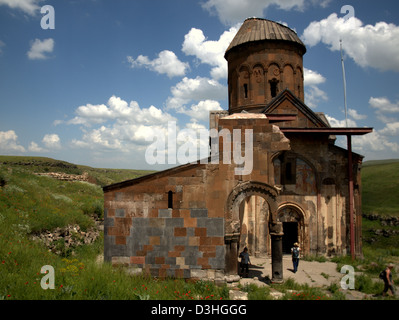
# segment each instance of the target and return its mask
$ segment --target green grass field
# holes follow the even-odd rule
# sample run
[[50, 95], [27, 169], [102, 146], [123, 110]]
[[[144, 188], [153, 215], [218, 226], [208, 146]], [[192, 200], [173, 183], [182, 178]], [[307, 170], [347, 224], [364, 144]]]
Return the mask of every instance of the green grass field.
[[[149, 171], [105, 169], [97, 169], [48, 158], [0, 156], [0, 300], [61, 299], [81, 299], [85, 300], [114, 299], [124, 299], [143, 300], [147, 299], [172, 300], [216, 300], [229, 298], [227, 286], [218, 287], [210, 282], [199, 281], [195, 283], [176, 279], [157, 280], [139, 276], [130, 276], [121, 269], [116, 269], [105, 263], [98, 263], [97, 259], [103, 252], [103, 234], [92, 244], [79, 246], [72, 251], [61, 250], [62, 254], [54, 254], [41, 242], [32, 240], [32, 236], [46, 230], [78, 224], [84, 231], [94, 226], [93, 216], [103, 217], [103, 192], [101, 186], [141, 176]], [[398, 190], [399, 162], [365, 163], [363, 170], [363, 196], [365, 212], [372, 213], [397, 215], [399, 206]], [[365, 260], [352, 262], [343, 257], [336, 261], [342, 264], [374, 265], [366, 270], [370, 276], [376, 276], [379, 270], [388, 260], [398, 263], [399, 250], [397, 248], [398, 236], [388, 238], [380, 237], [372, 245], [364, 241]], [[61, 181], [33, 174], [39, 172], [63, 172], [73, 174], [81, 174], [86, 171], [94, 183]], [[310, 299], [315, 296], [328, 299], [322, 292], [309, 288], [301, 287], [294, 283], [287, 282], [282, 289], [302, 290], [303, 296], [286, 296], [285, 299]], [[41, 268], [46, 265], [54, 266], [55, 273], [55, 290], [43, 290], [40, 283], [45, 274], [41, 274]], [[249, 287], [243, 289], [249, 293], [250, 299], [269, 299], [270, 290]], [[380, 225], [378, 221], [364, 220], [363, 227], [364, 240], [373, 236], [370, 230], [374, 228], [394, 228]], [[369, 291], [376, 290], [369, 278], [362, 278], [358, 282]], [[337, 290], [332, 290], [332, 299], [342, 298]]]
[[399, 215], [399, 160], [383, 160], [381, 161], [375, 161], [365, 162], [365, 163], [362, 169], [362, 207], [363, 213], [376, 213], [380, 215]]
[[[103, 192], [100, 186], [134, 178], [154, 171], [99, 169], [76, 165], [48, 158], [0, 156], [0, 300], [63, 299], [98, 300], [102, 299], [137, 300], [157, 299], [162, 300], [189, 300], [194, 299], [213, 300], [229, 298], [225, 287], [220, 288], [209, 282], [187, 283], [183, 280], [169, 279], [158, 281], [140, 276], [129, 276], [125, 271], [113, 268], [108, 264], [96, 263], [96, 259], [103, 253], [103, 234], [93, 244], [80, 246], [73, 250], [74, 254], [69, 250], [60, 250], [61, 254], [53, 254], [43, 243], [31, 240], [33, 235], [43, 231], [78, 224], [83, 231], [95, 225], [92, 216], [103, 217]], [[86, 171], [95, 183], [62, 181], [47, 177], [35, 175], [34, 172], [62, 172], [72, 174], [81, 174]], [[46, 275], [41, 273], [41, 268], [46, 265], [51, 265], [55, 271], [55, 289], [42, 290], [41, 279]]]

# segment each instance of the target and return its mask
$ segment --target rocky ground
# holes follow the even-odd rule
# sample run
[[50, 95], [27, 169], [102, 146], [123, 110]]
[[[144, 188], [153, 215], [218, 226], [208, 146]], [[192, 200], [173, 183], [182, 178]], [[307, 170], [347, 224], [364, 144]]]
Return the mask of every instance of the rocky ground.
[[51, 231], [46, 230], [37, 235], [33, 235], [32, 238], [35, 240], [43, 242], [49, 250], [56, 254], [62, 255], [69, 254], [73, 254], [74, 249], [81, 245], [93, 243], [97, 239], [100, 234], [100, 231], [103, 230], [103, 226], [102, 221], [96, 219], [94, 227], [85, 231], [81, 230], [80, 225], [69, 225], [63, 228], [57, 228]]

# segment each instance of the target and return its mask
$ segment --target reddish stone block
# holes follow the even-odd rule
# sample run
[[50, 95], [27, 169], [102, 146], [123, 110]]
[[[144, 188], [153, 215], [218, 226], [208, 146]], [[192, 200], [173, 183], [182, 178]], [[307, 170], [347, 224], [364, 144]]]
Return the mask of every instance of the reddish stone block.
[[186, 228], [180, 228], [176, 227], [174, 231], [174, 234], [176, 237], [187, 236], [187, 232]]
[[199, 251], [203, 252], [207, 252], [216, 251], [216, 247], [212, 245], [200, 245], [199, 247]]
[[116, 236], [115, 239], [115, 244], [118, 245], [126, 245], [126, 237], [122, 236]]
[[211, 239], [210, 237], [200, 237], [200, 245], [211, 245], [212, 240]]
[[160, 237], [158, 236], [150, 236], [149, 239], [149, 244], [152, 245], [160, 245]]
[[179, 210], [180, 214], [180, 217], [185, 218], [185, 219], [190, 217], [190, 210], [185, 209], [181, 209]]
[[208, 251], [210, 252], [205, 252], [203, 253], [203, 257], [208, 257], [206, 258], [212, 257], [216, 257], [216, 251]]
[[197, 259], [197, 264], [200, 265], [208, 265], [208, 257], [202, 257]]
[[185, 250], [185, 246], [183, 245], [177, 245], [173, 248], [175, 248], [175, 251], [180, 252]]
[[181, 253], [176, 251], [172, 251], [168, 252], [168, 257], [180, 257]]
[[172, 218], [180, 218], [180, 211], [178, 210], [173, 210], [172, 213]]
[[130, 257], [130, 263], [133, 264], [145, 264], [145, 256], [134, 256]]
[[185, 217], [184, 220], [184, 227], [189, 228], [193, 228], [197, 226], [197, 219], [195, 218]]
[[117, 228], [115, 227], [108, 227], [107, 230], [107, 235], [110, 236], [116, 236], [117, 234]]
[[200, 237], [206, 237], [207, 231], [207, 229], [205, 228], [195, 228], [195, 236]]
[[211, 240], [211, 245], [219, 246], [224, 245], [224, 238], [222, 237], [212, 237]]
[[165, 257], [155, 257], [155, 264], [164, 264], [165, 262]]

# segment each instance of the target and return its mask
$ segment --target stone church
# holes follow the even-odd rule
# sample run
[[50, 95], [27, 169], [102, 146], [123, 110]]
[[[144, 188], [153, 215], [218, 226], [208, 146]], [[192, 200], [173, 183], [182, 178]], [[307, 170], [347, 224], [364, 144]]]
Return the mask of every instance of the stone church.
[[[231, 161], [199, 161], [104, 187], [105, 200], [104, 261], [127, 266], [134, 272], [144, 272], [156, 277], [208, 278], [218, 279], [237, 273], [238, 254], [245, 246], [251, 255], [261, 257], [272, 256], [272, 281], [283, 280], [282, 255], [289, 253], [294, 242], [299, 242], [304, 255], [362, 255], [361, 216], [361, 166], [363, 157], [352, 152], [351, 141], [353, 135], [363, 135], [371, 132], [372, 128], [332, 128], [323, 113], [316, 113], [304, 103], [304, 89], [303, 58], [306, 48], [295, 32], [286, 26], [264, 19], [250, 18], [245, 21], [226, 51], [225, 56], [228, 63], [228, 111], [210, 112], [210, 127], [220, 132], [239, 130], [243, 146], [247, 129], [252, 131], [252, 169], [249, 174], [235, 171], [238, 165]], [[232, 154], [234, 141], [226, 143], [221, 135], [217, 144], [219, 155]], [[335, 146], [337, 135], [347, 136], [348, 149]]]

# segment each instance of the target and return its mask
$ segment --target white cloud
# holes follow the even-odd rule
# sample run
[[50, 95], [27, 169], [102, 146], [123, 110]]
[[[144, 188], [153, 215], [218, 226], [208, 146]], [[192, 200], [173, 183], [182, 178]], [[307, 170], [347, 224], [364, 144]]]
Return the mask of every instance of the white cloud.
[[33, 152], [42, 152], [47, 151], [43, 148], [42, 148], [36, 143], [32, 141], [29, 146], [28, 149], [28, 151]]
[[318, 104], [322, 101], [327, 101], [328, 99], [327, 93], [318, 87], [318, 86], [326, 81], [325, 77], [316, 71], [305, 68], [304, 69], [305, 103], [312, 108], [316, 108]]
[[322, 101], [327, 101], [328, 99], [327, 93], [319, 88], [315, 85], [310, 85], [312, 86], [305, 87], [305, 101], [306, 105], [313, 109], [317, 108], [318, 104]]
[[156, 136], [160, 134], [166, 137], [168, 125], [167, 123], [163, 123], [156, 125], [145, 125], [115, 122], [114, 124], [93, 129], [89, 131], [85, 131], [81, 139], [80, 140], [76, 139], [72, 140], [72, 145], [75, 147], [95, 150], [112, 151], [112, 150], [125, 153], [132, 152], [143, 152], [150, 142], [146, 141], [148, 137]]
[[211, 75], [213, 79], [227, 78], [227, 62], [224, 57], [225, 51], [236, 34], [240, 26], [235, 26], [224, 32], [217, 41], [207, 40], [202, 30], [193, 28], [186, 35], [182, 47], [182, 51], [187, 55], [193, 55], [202, 63], [212, 66]]
[[190, 109], [185, 108], [187, 107], [183, 107], [177, 112], [185, 114], [191, 117], [192, 121], [193, 120], [208, 122], [209, 120], [209, 112], [212, 111], [222, 110], [222, 109], [219, 102], [214, 100], [203, 100], [196, 104], [191, 105]]
[[[117, 96], [113, 96], [108, 100], [107, 105], [103, 104], [96, 105], [88, 104], [77, 108], [75, 112], [78, 116], [66, 122], [69, 124], [82, 124], [86, 126], [90, 126], [96, 124], [104, 123], [108, 121], [116, 121], [122, 123], [153, 125], [159, 123], [163, 123], [174, 120], [172, 116], [153, 106], [141, 109], [136, 101], [132, 101], [128, 103]], [[61, 122], [56, 120], [57, 124]]]
[[32, 42], [30, 50], [27, 53], [29, 59], [32, 60], [42, 60], [50, 58], [46, 54], [52, 53], [54, 49], [54, 40], [51, 38], [43, 40], [37, 39], [36, 39]]
[[108, 100], [106, 105], [102, 104], [98, 105], [86, 104], [88, 105], [78, 107], [75, 112], [77, 116], [66, 123], [71, 124], [82, 124], [88, 127], [100, 124], [102, 126], [91, 129], [83, 129], [83, 135], [80, 140], [76, 139], [72, 140], [72, 145], [76, 147], [94, 149], [99, 148], [102, 150], [117, 150], [123, 152], [138, 150], [149, 144], [146, 140], [147, 137], [160, 132], [167, 134], [167, 130], [168, 122], [177, 120], [173, 116], [153, 106], [146, 108], [140, 108], [136, 101], [127, 102], [119, 97], [113, 96]]
[[372, 97], [369, 99], [369, 103], [370, 107], [374, 109], [377, 118], [384, 123], [388, 124], [397, 121], [397, 119], [396, 118], [392, 116], [392, 114], [397, 113], [399, 114], [399, 101], [394, 102], [396, 103], [391, 102], [388, 98], [384, 97], [378, 97], [376, 98]]
[[[78, 108], [81, 122], [89, 122], [92, 115], [100, 119], [105, 119], [104, 115], [108, 118], [107, 123], [100, 124], [96, 123], [91, 123], [94, 128], [81, 127], [82, 133], [81, 138], [73, 139], [70, 144], [73, 148], [94, 154], [100, 154], [107, 159], [107, 153], [115, 158], [121, 153], [125, 160], [129, 159], [135, 163], [135, 167], [147, 167], [151, 169], [155, 168], [146, 158], [149, 148], [160, 138], [165, 140], [157, 148], [157, 153], [167, 156], [169, 151], [169, 141], [176, 141], [176, 151], [181, 153], [180, 146], [185, 148], [189, 146], [207, 148], [209, 144], [209, 138], [203, 139], [199, 131], [206, 127], [196, 119], [205, 119], [208, 115], [209, 110], [221, 108], [217, 101], [200, 101], [197, 105], [193, 105], [189, 108], [180, 110], [193, 118], [181, 129], [177, 124], [176, 131], [176, 136], [169, 137], [169, 125], [174, 126], [177, 120], [169, 114], [152, 106], [142, 110], [135, 101], [129, 103], [113, 95], [106, 104], [106, 109], [102, 107], [98, 110], [93, 110], [94, 105], [86, 109]], [[199, 151], [192, 155], [196, 158], [200, 156], [200, 152]], [[165, 168], [158, 164], [156, 169]], [[164, 165], [177, 165], [176, 162]], [[169, 162], [169, 158], [165, 157], [165, 161]], [[173, 153], [173, 144], [171, 150]]]
[[46, 134], [43, 138], [42, 142], [43, 142], [45, 146], [49, 149], [60, 149], [61, 147], [60, 139], [58, 135], [56, 134]]
[[8, 131], [0, 131], [0, 148], [1, 152], [7, 152], [5, 153], [12, 152], [25, 152], [25, 148], [22, 146], [18, 144], [18, 137], [13, 129]]
[[303, 11], [307, 5], [319, 5], [322, 7], [326, 7], [332, 0], [208, 0], [201, 6], [211, 13], [217, 15], [221, 22], [227, 25], [232, 25], [238, 22], [242, 22], [246, 18], [254, 16], [258, 17], [262, 17], [264, 13], [271, 5], [283, 10], [290, 10], [294, 9], [299, 11]]
[[[325, 115], [331, 126], [332, 127], [347, 127], [345, 126], [352, 127], [357, 127], [357, 125], [355, 121], [349, 118], [348, 118], [346, 123], [346, 120], [339, 120], [326, 114], [327, 115]], [[345, 124], [347, 123], [348, 125]]]
[[302, 10], [304, 6], [305, 0], [207, 0], [202, 6], [212, 14], [216, 14], [221, 22], [228, 25], [231, 25], [235, 23], [240, 22], [249, 17], [254, 16], [260, 17], [263, 16], [263, 12], [270, 6], [274, 5], [281, 9], [286, 10], [295, 9]]
[[366, 153], [378, 152], [380, 153], [385, 152], [389, 153], [394, 152], [399, 152], [399, 147], [398, 143], [390, 141], [388, 137], [386, 137], [382, 131], [377, 130], [366, 135], [358, 136], [353, 137], [353, 148], [359, 152]]
[[77, 115], [75, 118], [68, 121], [68, 124], [81, 124], [88, 125], [97, 123], [101, 123], [113, 118], [112, 112], [105, 104], [98, 105], [86, 104], [88, 105], [78, 107], [75, 112]]
[[313, 21], [304, 31], [302, 37], [305, 44], [309, 46], [314, 46], [321, 42], [328, 45], [330, 50], [335, 51], [340, 50], [340, 39], [342, 39], [343, 49], [347, 55], [355, 61], [360, 67], [372, 67], [384, 71], [390, 70], [399, 71], [399, 27], [391, 23], [379, 22], [374, 25], [364, 25], [360, 20], [355, 17], [347, 19], [343, 17], [338, 17], [335, 12], [328, 17], [320, 21]]
[[128, 55], [127, 59], [130, 64], [132, 68], [139, 67], [145, 67], [160, 74], [165, 74], [171, 78], [177, 76], [184, 76], [189, 68], [188, 63], [181, 62], [173, 51], [165, 50], [158, 54], [158, 58], [151, 60], [146, 56], [140, 55], [135, 59]]
[[381, 130], [380, 131], [381, 134], [391, 136], [398, 136], [399, 134], [399, 122], [390, 122], [392, 123], [387, 123], [385, 128]]
[[[385, 127], [381, 129], [374, 129], [372, 133], [360, 136], [353, 136], [352, 140], [354, 151], [363, 154], [367, 154], [368, 157], [372, 159], [396, 158], [399, 151], [399, 145], [397, 141], [397, 137], [399, 133], [399, 122], [395, 121], [391, 116], [387, 117], [384, 115], [399, 112], [399, 102], [393, 103], [388, 99], [384, 97], [377, 98], [371, 97], [369, 101], [370, 107], [375, 109], [375, 113], [380, 120], [385, 120]], [[361, 120], [365, 119], [367, 116], [358, 114], [356, 110], [350, 109], [349, 108], [348, 113], [353, 119], [348, 118], [348, 127], [357, 127], [355, 120]], [[346, 126], [345, 120], [338, 120], [327, 115], [328, 120], [332, 126], [342, 127]]]
[[[352, 146], [354, 151], [362, 154], [366, 154], [370, 157], [384, 159], [382, 158], [398, 157], [394, 154], [399, 151], [399, 145], [397, 142], [393, 141], [391, 136], [395, 136], [399, 131], [399, 122], [386, 126], [383, 130], [374, 130], [370, 133], [365, 135], [353, 136], [352, 139]], [[328, 115], [325, 115], [332, 127], [346, 127], [346, 121], [336, 119]], [[341, 144], [345, 148], [347, 147], [346, 140], [342, 137], [338, 137], [337, 144]], [[355, 121], [349, 118], [348, 121], [348, 127], [358, 127]]]
[[399, 113], [399, 101], [395, 102], [397, 103], [392, 103], [390, 100], [385, 97], [376, 97], [378, 98], [371, 97], [369, 100], [369, 104], [372, 108], [376, 109], [377, 112], [388, 113]]
[[40, 7], [38, 5], [39, 1], [40, 2], [44, 0], [0, 0], [0, 6], [5, 5], [11, 8], [12, 9], [18, 9], [32, 16], [36, 14]]
[[326, 81], [325, 77], [316, 71], [311, 70], [306, 68], [304, 68], [304, 85], [318, 85], [325, 82]]
[[349, 108], [348, 111], [348, 115], [354, 119], [355, 120], [363, 120], [367, 118], [367, 115], [362, 115], [357, 112], [357, 110]]
[[169, 97], [167, 101], [167, 107], [178, 111], [182, 109], [187, 104], [193, 101], [198, 102], [202, 100], [221, 100], [226, 99], [227, 88], [215, 80], [198, 76], [194, 79], [189, 78], [185, 77], [175, 86], [171, 88], [172, 97]]
[[91, 130], [92, 131], [87, 132], [83, 135], [82, 140], [78, 140], [74, 139], [72, 142], [73, 145], [77, 147], [88, 148], [94, 149], [98, 147], [103, 147], [107, 149], [118, 149], [119, 151], [123, 151], [121, 138], [122, 136], [117, 128], [101, 126], [100, 128]]

